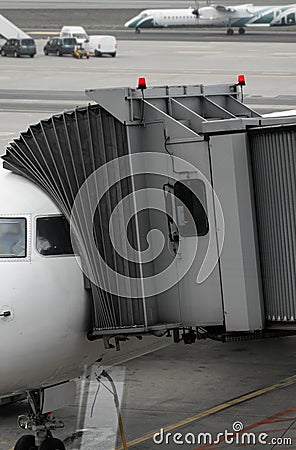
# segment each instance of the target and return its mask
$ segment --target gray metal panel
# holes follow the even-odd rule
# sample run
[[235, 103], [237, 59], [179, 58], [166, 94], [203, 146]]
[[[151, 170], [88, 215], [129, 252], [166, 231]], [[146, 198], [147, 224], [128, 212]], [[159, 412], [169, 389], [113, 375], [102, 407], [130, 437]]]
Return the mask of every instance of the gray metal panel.
[[254, 227], [255, 218], [253, 210], [251, 181], [250, 177], [245, 134], [231, 134], [233, 135], [214, 136], [210, 137], [210, 148], [213, 182], [213, 186], [220, 200], [223, 212], [225, 224], [225, 237], [220, 262], [220, 266], [226, 329], [228, 331], [249, 331], [263, 328], [263, 308], [261, 296], [260, 276]]
[[[194, 165], [190, 168], [179, 161], [167, 161], [163, 168], [166, 174], [163, 180], [157, 180], [159, 190], [169, 179], [172, 184], [175, 177], [179, 180], [188, 180], [189, 177], [196, 178], [196, 167], [210, 180], [209, 154], [208, 143], [191, 128], [188, 122], [186, 127], [183, 122], [191, 117], [195, 118], [195, 113], [180, 105], [180, 110], [174, 111], [175, 99], [163, 98], [150, 98], [145, 100], [144, 117], [144, 126], [128, 126], [128, 134], [131, 153], [136, 152], [155, 152], [167, 154], [169, 152]], [[198, 237], [198, 250], [193, 263], [182, 280], [176, 285], [156, 296], [158, 315], [158, 321], [167, 323], [180, 321], [185, 326], [212, 326], [223, 325], [224, 320], [218, 267], [216, 266], [208, 278], [202, 283], [196, 283], [197, 274], [206, 256], [209, 244], [209, 234]], [[167, 219], [158, 220], [157, 216], [150, 212], [146, 221], [140, 222], [141, 233], [146, 236], [150, 229], [156, 228], [162, 232], [163, 236], [168, 237]], [[174, 258], [169, 250], [171, 244], [168, 240], [160, 257], [153, 261], [151, 271], [157, 274], [163, 271]], [[175, 276], [176, 280], [186, 263], [188, 247], [192, 246], [192, 238], [186, 237], [183, 241], [183, 254], [178, 253]], [[215, 222], [213, 201], [211, 189], [207, 188], [206, 196], [207, 202], [206, 208], [211, 229], [215, 230]], [[217, 248], [215, 244], [213, 250], [207, 255], [209, 259], [217, 259]], [[149, 186], [153, 186], [153, 180], [146, 175], [145, 179]], [[144, 188], [139, 183], [145, 181], [137, 179], [137, 189]], [[156, 286], [159, 287], [159, 281], [155, 280]], [[188, 117], [183, 115], [184, 110]]]
[[207, 96], [214, 95], [227, 95], [231, 94], [236, 96], [237, 94], [237, 85], [235, 84], [230, 85], [224, 84], [221, 84], [217, 85], [204, 85], [202, 90], [203, 94]]
[[129, 97], [131, 89], [127, 87], [121, 88], [108, 88], [98, 90], [94, 89], [86, 90], [85, 92], [88, 97], [92, 100], [96, 102], [103, 108], [110, 113], [114, 117], [120, 121], [123, 122], [131, 120], [131, 112], [126, 106], [126, 97]]
[[296, 321], [296, 238], [295, 234], [296, 226], [296, 125], [290, 127], [262, 128], [250, 132], [250, 142], [256, 198], [256, 206], [260, 248], [260, 252], [263, 280], [266, 314], [267, 319], [273, 321]]
[[213, 120], [202, 123], [202, 133], [207, 134], [214, 134], [229, 133], [236, 132], [240, 130], [242, 131], [246, 129], [247, 126], [254, 126], [260, 124], [260, 119], [256, 118], [233, 118], [226, 120]]
[[188, 128], [192, 129], [195, 133], [200, 133], [202, 128], [201, 124], [205, 119], [200, 116], [190, 109], [188, 108], [180, 102], [172, 98], [171, 102], [172, 110], [173, 117], [180, 121], [186, 121], [187, 125]]
[[234, 97], [230, 95], [220, 96], [222, 95], [218, 96], [212, 96], [210, 97], [212, 101], [216, 103], [223, 108], [230, 112], [237, 117], [260, 117], [260, 114], [259, 114], [248, 107], [241, 102], [234, 98]]
[[165, 124], [166, 133], [169, 139], [166, 145], [178, 144], [178, 138], [182, 143], [185, 140], [189, 140], [197, 142], [198, 141], [203, 141], [203, 138], [196, 133], [181, 122], [172, 117], [147, 100], [145, 100], [145, 125], [151, 123], [159, 121]]

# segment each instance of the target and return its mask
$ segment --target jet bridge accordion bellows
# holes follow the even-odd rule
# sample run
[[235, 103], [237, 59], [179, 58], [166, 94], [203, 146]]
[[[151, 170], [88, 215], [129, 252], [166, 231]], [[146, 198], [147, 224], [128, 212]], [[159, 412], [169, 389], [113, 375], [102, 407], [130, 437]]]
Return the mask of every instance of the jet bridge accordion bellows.
[[296, 321], [296, 315], [296, 190], [296, 129], [295, 125], [286, 125], [259, 127], [249, 131], [252, 167], [253, 171], [256, 208], [263, 288], [264, 292], [266, 319], [272, 321]]
[[[93, 172], [113, 159], [128, 154], [126, 128], [110, 114], [99, 106], [95, 105], [76, 109], [50, 118], [30, 127], [11, 143], [4, 158], [4, 167], [22, 175], [32, 181], [49, 194], [65, 216], [69, 220], [75, 197], [85, 181]], [[143, 300], [134, 293], [134, 299], [122, 298], [105, 291], [92, 282], [85, 281], [90, 290], [93, 302], [93, 329], [110, 329], [143, 326], [145, 322], [143, 304]], [[109, 235], [108, 220], [114, 208], [121, 199], [132, 192], [131, 178], [124, 178], [111, 187], [101, 200], [94, 216], [93, 230], [95, 242], [100, 253], [109, 266], [124, 274], [139, 278], [139, 265], [135, 262], [126, 260], [114, 251]], [[85, 244], [84, 231], [87, 225], [82, 213], [81, 221], [77, 226], [78, 240]], [[95, 266], [93, 250], [88, 248], [88, 261], [95, 279], [96, 273], [100, 268]], [[135, 224], [131, 222], [128, 232], [130, 241], [134, 246], [136, 239]], [[88, 192], [89, 198], [84, 199], [87, 204], [94, 192]], [[108, 281], [104, 280], [108, 289]]]

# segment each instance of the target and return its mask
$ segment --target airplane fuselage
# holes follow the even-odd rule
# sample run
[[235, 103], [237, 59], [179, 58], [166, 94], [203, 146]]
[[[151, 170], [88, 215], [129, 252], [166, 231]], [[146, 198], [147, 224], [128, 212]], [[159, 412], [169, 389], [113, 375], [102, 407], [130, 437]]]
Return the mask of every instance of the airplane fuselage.
[[84, 287], [83, 276], [74, 256], [66, 242], [67, 238], [63, 225], [63, 216], [50, 199], [32, 183], [21, 177], [0, 168], [0, 186], [2, 198], [0, 209], [0, 262], [1, 268], [0, 277], [1, 291], [0, 314], [0, 351], [1, 355], [0, 374], [0, 397], [40, 387], [73, 378], [83, 374], [85, 367], [91, 364], [102, 354], [103, 346], [101, 341], [90, 342], [87, 338], [90, 316], [90, 301]]
[[227, 7], [220, 5], [215, 5], [199, 8], [198, 12], [192, 8], [182, 9], [165, 9], [145, 10], [125, 23], [125, 27], [138, 29], [143, 28], [159, 28], [188, 26], [223, 27], [227, 26], [232, 27], [265, 26], [284, 26], [296, 24], [296, 4], [281, 6], [254, 6], [251, 4], [244, 4], [231, 7]]

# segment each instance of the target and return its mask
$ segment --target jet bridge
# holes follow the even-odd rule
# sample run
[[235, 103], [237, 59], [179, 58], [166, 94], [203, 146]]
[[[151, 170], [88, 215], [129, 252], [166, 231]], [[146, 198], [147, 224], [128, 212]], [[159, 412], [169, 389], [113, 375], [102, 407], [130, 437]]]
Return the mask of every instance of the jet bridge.
[[81, 258], [80, 262], [92, 303], [92, 327], [89, 338], [106, 336], [165, 332], [171, 330], [200, 328], [220, 332], [251, 332], [264, 329], [266, 322], [294, 323], [296, 318], [295, 255], [295, 207], [296, 203], [295, 174], [295, 140], [296, 118], [264, 118], [240, 102], [239, 86], [233, 85], [166, 86], [143, 89], [121, 88], [88, 90], [87, 94], [94, 104], [55, 116], [31, 126], [10, 144], [4, 157], [4, 167], [28, 178], [46, 191], [71, 223], [75, 249]]
[[2, 15], [0, 13], [0, 37], [3, 37], [4, 39], [17, 38], [21, 39], [24, 38], [32, 38], [6, 18]]

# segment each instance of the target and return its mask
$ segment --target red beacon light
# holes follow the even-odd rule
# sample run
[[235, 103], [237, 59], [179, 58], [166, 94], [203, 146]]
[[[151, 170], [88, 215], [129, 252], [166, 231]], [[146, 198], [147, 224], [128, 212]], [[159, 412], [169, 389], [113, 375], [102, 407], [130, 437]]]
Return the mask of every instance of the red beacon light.
[[143, 90], [147, 88], [146, 81], [147, 80], [143, 77], [139, 77], [141, 78], [138, 78], [138, 84], [137, 89], [139, 89], [143, 91]]
[[246, 84], [245, 80], [245, 76], [243, 75], [238, 75], [238, 82], [237, 84], [241, 86], [245, 86]]

